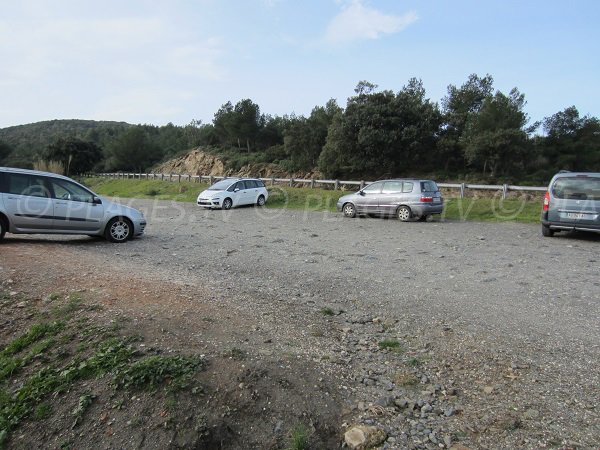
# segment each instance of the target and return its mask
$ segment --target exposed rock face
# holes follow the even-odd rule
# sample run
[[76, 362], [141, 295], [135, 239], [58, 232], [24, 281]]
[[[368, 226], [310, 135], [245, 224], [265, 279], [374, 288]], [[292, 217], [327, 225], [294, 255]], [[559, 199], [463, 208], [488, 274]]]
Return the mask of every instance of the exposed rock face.
[[299, 179], [322, 178], [322, 175], [318, 171], [289, 173], [277, 164], [267, 163], [255, 163], [244, 166], [238, 171], [227, 169], [224, 161], [217, 156], [203, 151], [200, 149], [194, 149], [185, 155], [165, 162], [151, 169], [153, 173], [202, 175], [209, 176], [239, 176], [243, 177], [280, 178], [295, 178]]
[[225, 174], [225, 166], [223, 161], [216, 156], [202, 151], [198, 149], [194, 149], [184, 156], [170, 160], [155, 167], [152, 171], [156, 173], [170, 173], [183, 174], [220, 176]]

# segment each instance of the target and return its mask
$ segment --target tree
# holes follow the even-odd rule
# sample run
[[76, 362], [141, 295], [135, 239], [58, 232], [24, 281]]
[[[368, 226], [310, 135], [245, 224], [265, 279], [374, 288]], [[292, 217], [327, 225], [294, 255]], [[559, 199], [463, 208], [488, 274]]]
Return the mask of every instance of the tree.
[[441, 119], [437, 106], [425, 97], [425, 91], [420, 80], [412, 79], [396, 95], [392, 91], [374, 92], [374, 85], [361, 81], [355, 90], [358, 95], [350, 98], [345, 111], [334, 116], [323, 151], [319, 159], [319, 168], [328, 176], [370, 176], [394, 175], [416, 169], [420, 171], [426, 170], [428, 162], [425, 157], [435, 147]]
[[65, 170], [65, 175], [79, 174], [91, 171], [103, 158], [103, 151], [99, 146], [92, 142], [88, 142], [75, 138], [59, 138], [52, 144], [50, 144], [42, 154], [42, 159], [46, 161], [56, 161], [61, 163]]
[[159, 146], [152, 141], [146, 129], [142, 126], [136, 126], [129, 129], [115, 140], [107, 149], [107, 169], [118, 170], [134, 170], [141, 172], [155, 163], [160, 160], [163, 155]]
[[494, 96], [485, 98], [481, 107], [477, 113], [470, 114], [461, 141], [466, 159], [468, 163], [485, 173], [489, 170], [490, 176], [494, 177], [499, 174], [515, 173], [523, 170], [527, 156], [528, 146], [527, 132], [525, 126], [528, 120], [527, 115], [522, 111], [526, 103], [524, 96], [514, 87], [508, 96], [498, 91]]
[[447, 89], [447, 94], [442, 100], [443, 125], [437, 147], [439, 158], [446, 170], [455, 170], [464, 168], [465, 162], [463, 143], [462, 139], [469, 117], [479, 112], [485, 100], [493, 95], [493, 78], [489, 74], [484, 77], [480, 77], [475, 74], [471, 74], [466, 82], [459, 88], [450, 84]]
[[6, 143], [2, 141], [0, 141], [0, 164], [3, 164], [4, 160], [11, 154], [12, 150], [12, 148]]
[[580, 117], [576, 106], [572, 106], [543, 120], [543, 126], [546, 136], [542, 141], [542, 153], [548, 161], [548, 165], [556, 170], [561, 169], [566, 169], [580, 171], [595, 171], [600, 170], [600, 122], [597, 118], [586, 116]]
[[260, 109], [258, 105], [254, 103], [249, 99], [240, 100], [234, 107], [230, 102], [224, 103], [214, 116], [213, 123], [217, 134], [222, 144], [231, 145], [236, 145], [239, 149], [244, 144], [249, 153], [254, 144], [260, 130], [264, 124], [263, 118], [260, 114]]
[[294, 121], [285, 133], [284, 144], [286, 153], [289, 155], [291, 170], [313, 170], [317, 165], [319, 156], [326, 142], [329, 127], [332, 122], [334, 117], [342, 111], [334, 99], [330, 99], [324, 107], [317, 106], [313, 109], [309, 118], [300, 117], [294, 120]]

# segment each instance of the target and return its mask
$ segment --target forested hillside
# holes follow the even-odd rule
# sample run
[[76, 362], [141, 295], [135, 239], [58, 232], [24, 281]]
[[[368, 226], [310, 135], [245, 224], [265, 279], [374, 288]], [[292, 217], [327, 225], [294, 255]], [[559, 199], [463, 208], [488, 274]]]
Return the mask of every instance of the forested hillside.
[[370, 179], [393, 176], [428, 175], [441, 180], [458, 179], [537, 183], [546, 182], [553, 173], [561, 169], [588, 171], [600, 171], [600, 123], [598, 118], [581, 115], [574, 105], [533, 124], [525, 113], [526, 96], [515, 88], [506, 93], [494, 89], [492, 77], [472, 74], [461, 86], [450, 85], [444, 98], [438, 103], [429, 99], [421, 80], [412, 79], [398, 91], [380, 90], [372, 83], [361, 81], [343, 108], [334, 100], [314, 108], [308, 117], [294, 115], [274, 116], [261, 112], [259, 105], [248, 99], [222, 104], [210, 124], [194, 120], [185, 126], [132, 125], [122, 122], [103, 122], [84, 120], [56, 120], [0, 129], [0, 165], [31, 167], [39, 161], [59, 161], [69, 174], [91, 171], [145, 170], [157, 163], [197, 147], [221, 157], [229, 169], [235, 170], [249, 163], [276, 163], [289, 172], [319, 170], [327, 177]]

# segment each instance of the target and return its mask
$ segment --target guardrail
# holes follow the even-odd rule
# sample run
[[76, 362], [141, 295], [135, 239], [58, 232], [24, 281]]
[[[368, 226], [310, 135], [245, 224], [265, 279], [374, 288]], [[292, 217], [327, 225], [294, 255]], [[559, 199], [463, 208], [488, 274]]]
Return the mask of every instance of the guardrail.
[[[145, 179], [160, 180], [174, 182], [186, 181], [191, 182], [199, 182], [206, 181], [210, 184], [229, 177], [221, 176], [193, 175], [189, 174], [139, 173], [129, 173], [118, 172], [110, 173], [91, 174], [87, 176], [96, 176], [115, 179]], [[545, 187], [523, 186], [504, 184], [500, 185], [490, 185], [459, 183], [437, 183], [438, 187], [446, 189], [458, 189], [460, 193], [460, 197], [464, 199], [466, 190], [485, 190], [502, 191], [502, 198], [507, 198], [510, 191], [525, 192], [544, 192], [548, 189]], [[284, 178], [278, 178], [272, 177], [270, 178], [258, 177], [264, 182], [271, 185], [278, 183], [284, 183], [291, 187], [300, 184], [308, 185], [308, 187], [313, 188], [324, 186], [332, 186], [335, 191], [345, 186], [356, 186], [360, 189], [373, 182], [363, 180], [359, 181], [337, 180], [306, 179]]]

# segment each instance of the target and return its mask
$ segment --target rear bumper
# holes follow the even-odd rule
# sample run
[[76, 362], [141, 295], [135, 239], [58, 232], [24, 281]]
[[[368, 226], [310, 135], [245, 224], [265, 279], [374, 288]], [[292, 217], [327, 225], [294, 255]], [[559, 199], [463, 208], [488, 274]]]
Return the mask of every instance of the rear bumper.
[[542, 225], [548, 227], [552, 230], [559, 231], [582, 231], [589, 232], [600, 233], [600, 226], [594, 225], [584, 224], [569, 222], [554, 222], [543, 219], [541, 221]]
[[412, 211], [414, 215], [418, 216], [438, 214], [442, 214], [444, 207], [444, 203], [438, 204], [424, 204], [414, 205], [410, 206]]

